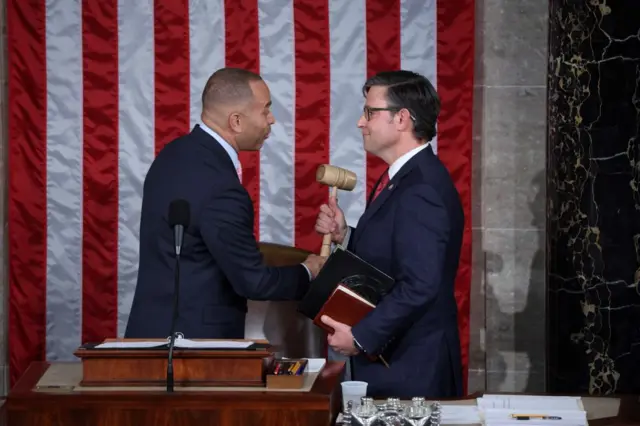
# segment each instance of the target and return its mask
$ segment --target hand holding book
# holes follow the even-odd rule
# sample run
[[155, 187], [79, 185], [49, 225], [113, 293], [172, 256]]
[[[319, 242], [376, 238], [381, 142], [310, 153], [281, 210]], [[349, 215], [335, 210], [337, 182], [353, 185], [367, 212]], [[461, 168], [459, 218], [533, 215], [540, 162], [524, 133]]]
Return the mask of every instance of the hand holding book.
[[[325, 315], [340, 323], [344, 324], [350, 328], [359, 322], [375, 308], [377, 303], [390, 291], [394, 283], [393, 279], [367, 262], [339, 246], [327, 260], [325, 265], [311, 285], [308, 292], [300, 303], [298, 309], [302, 314], [313, 320], [314, 324], [333, 335], [335, 330], [320, 319]], [[367, 355], [372, 361], [379, 359], [388, 366], [382, 357]]]
[[314, 323], [318, 324], [329, 333], [328, 340], [329, 345], [335, 350], [343, 355], [350, 356], [356, 355], [360, 352], [373, 362], [379, 360], [388, 368], [388, 364], [382, 355], [375, 356], [375, 355], [366, 354], [361, 346], [358, 345], [352, 333], [352, 327], [346, 323], [340, 322], [327, 315], [321, 315], [318, 322], [314, 321]]
[[321, 320], [321, 316], [328, 316], [333, 320], [347, 325], [351, 327], [355, 325], [371, 311], [375, 308], [375, 305], [353, 291], [341, 284], [340, 283], [313, 319], [313, 323], [326, 331], [330, 334], [334, 333], [335, 329]]

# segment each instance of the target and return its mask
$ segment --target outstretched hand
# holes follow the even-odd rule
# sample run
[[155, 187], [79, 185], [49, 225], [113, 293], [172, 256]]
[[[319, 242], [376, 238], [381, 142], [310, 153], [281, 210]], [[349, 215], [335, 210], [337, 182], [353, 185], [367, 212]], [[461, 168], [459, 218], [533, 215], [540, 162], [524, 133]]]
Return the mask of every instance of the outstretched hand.
[[324, 265], [327, 259], [326, 257], [319, 256], [314, 254], [310, 254], [303, 263], [308, 269], [312, 276], [311, 279], [315, 279]]

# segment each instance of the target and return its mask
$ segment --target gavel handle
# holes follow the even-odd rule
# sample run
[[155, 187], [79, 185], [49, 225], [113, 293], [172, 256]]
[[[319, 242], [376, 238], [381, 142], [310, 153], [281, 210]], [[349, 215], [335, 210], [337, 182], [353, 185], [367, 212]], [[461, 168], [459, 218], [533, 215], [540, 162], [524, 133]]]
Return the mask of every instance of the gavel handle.
[[[330, 233], [324, 235], [321, 249], [320, 256], [324, 257], [328, 257], [330, 253], [331, 249], [331, 234]], [[338, 187], [334, 186], [331, 188], [331, 192], [330, 197], [334, 199], [337, 195], [337, 188]]]

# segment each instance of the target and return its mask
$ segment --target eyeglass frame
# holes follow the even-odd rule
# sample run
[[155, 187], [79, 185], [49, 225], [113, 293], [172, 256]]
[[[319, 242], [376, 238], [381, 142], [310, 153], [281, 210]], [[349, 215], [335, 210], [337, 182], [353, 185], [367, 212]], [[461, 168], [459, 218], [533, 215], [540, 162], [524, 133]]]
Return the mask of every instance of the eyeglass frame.
[[371, 116], [373, 112], [386, 111], [397, 113], [403, 109], [407, 109], [412, 120], [415, 124], [416, 119], [412, 113], [408, 108], [402, 107], [370, 107], [366, 105], [363, 108], [363, 115], [367, 121], [371, 121]]

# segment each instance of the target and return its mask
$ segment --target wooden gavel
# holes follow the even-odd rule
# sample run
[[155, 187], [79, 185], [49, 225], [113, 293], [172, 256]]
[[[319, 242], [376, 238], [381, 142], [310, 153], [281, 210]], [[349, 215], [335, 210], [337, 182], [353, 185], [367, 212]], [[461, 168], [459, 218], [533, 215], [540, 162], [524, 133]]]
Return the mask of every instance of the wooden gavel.
[[[317, 182], [327, 185], [331, 187], [331, 192], [330, 197], [334, 198], [336, 197], [338, 188], [344, 190], [349, 191], [353, 190], [357, 182], [357, 177], [355, 173], [346, 169], [326, 164], [319, 166], [316, 173], [316, 178]], [[326, 257], [330, 255], [331, 237], [331, 233], [324, 235], [321, 249], [320, 256]]]

